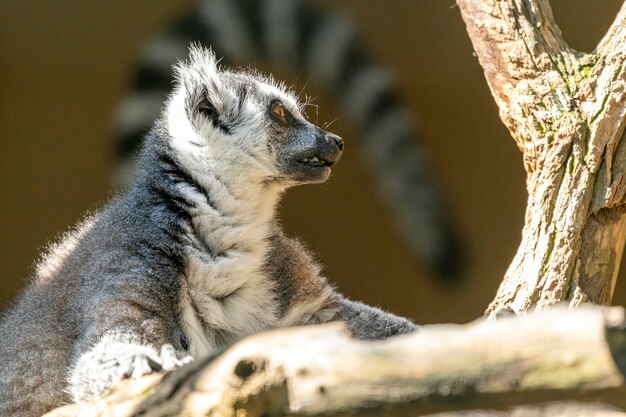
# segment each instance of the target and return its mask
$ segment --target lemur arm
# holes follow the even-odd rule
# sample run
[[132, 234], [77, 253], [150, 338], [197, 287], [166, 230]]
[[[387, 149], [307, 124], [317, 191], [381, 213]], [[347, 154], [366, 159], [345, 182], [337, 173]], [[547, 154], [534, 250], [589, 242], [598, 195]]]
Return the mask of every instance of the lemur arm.
[[339, 294], [335, 294], [335, 300], [337, 307], [336, 313], [332, 316], [332, 320], [337, 320], [345, 322], [352, 333], [356, 338], [367, 340], [376, 340], [416, 331], [419, 327], [407, 319], [364, 304], [360, 302], [352, 301]]
[[86, 306], [89, 311], [85, 325], [85, 330], [75, 346], [73, 360], [68, 373], [69, 379], [68, 391], [75, 403], [100, 397], [109, 388], [125, 378], [137, 378], [152, 372], [173, 369], [191, 360], [181, 349], [180, 340], [173, 335], [176, 331], [167, 318], [162, 316], [163, 310], [150, 304], [145, 294], [139, 294], [126, 288], [124, 297], [114, 296], [101, 298], [94, 306]]
[[406, 319], [367, 305], [362, 303], [349, 300], [332, 288], [321, 274], [321, 270], [305, 247], [296, 239], [289, 238], [278, 231], [270, 240], [270, 253], [268, 257], [267, 270], [276, 282], [280, 290], [278, 299], [288, 304], [287, 310], [298, 309], [298, 301], [304, 304], [322, 294], [327, 297], [318, 310], [307, 323], [322, 323], [330, 321], [344, 321], [356, 338], [369, 340], [382, 339], [392, 336], [412, 332], [419, 327]]

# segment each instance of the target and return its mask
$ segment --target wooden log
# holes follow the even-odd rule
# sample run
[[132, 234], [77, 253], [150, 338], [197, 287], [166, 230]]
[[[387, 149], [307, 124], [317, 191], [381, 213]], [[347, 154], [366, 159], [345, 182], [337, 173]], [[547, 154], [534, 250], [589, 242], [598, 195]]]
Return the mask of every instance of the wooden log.
[[414, 416], [479, 408], [505, 410], [513, 407], [552, 401], [600, 401], [620, 407], [626, 406], [626, 387], [623, 374], [626, 362], [626, 335], [623, 309], [585, 306], [569, 313], [562, 307], [524, 316], [488, 322], [481, 320], [465, 325], [437, 325], [426, 327], [417, 333], [378, 342], [364, 342], [352, 339], [341, 323], [278, 330], [250, 337], [238, 343], [217, 357], [200, 360], [166, 376], [159, 382], [158, 377], [125, 383], [112, 395], [94, 403], [67, 406], [54, 411], [46, 417], [75, 417], [87, 415], [95, 417], [162, 416], [255, 416], [279, 415], [306, 416], [359, 414], [370, 415]]

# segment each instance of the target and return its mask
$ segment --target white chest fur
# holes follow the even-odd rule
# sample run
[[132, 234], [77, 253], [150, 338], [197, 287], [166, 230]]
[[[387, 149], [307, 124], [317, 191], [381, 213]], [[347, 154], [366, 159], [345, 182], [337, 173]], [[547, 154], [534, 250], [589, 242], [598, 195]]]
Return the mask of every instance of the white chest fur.
[[194, 357], [208, 353], [241, 337], [275, 326], [277, 319], [271, 281], [263, 274], [260, 267], [249, 270], [242, 268], [232, 268], [229, 272], [224, 271], [230, 265], [246, 263], [251, 267], [254, 262], [247, 255], [230, 254], [227, 258], [220, 258], [212, 265], [190, 257], [186, 276], [188, 288], [183, 295], [183, 317], [186, 333], [189, 339], [191, 352]]
[[[190, 344], [191, 354], [196, 357], [209, 353], [242, 337], [277, 326], [278, 320], [273, 281], [263, 272], [268, 248], [266, 239], [270, 231], [270, 221], [258, 213], [252, 217], [219, 215], [212, 209], [206, 208], [194, 214], [187, 252], [184, 285], [182, 293], [183, 325]], [[261, 207], [254, 208], [262, 211]]]

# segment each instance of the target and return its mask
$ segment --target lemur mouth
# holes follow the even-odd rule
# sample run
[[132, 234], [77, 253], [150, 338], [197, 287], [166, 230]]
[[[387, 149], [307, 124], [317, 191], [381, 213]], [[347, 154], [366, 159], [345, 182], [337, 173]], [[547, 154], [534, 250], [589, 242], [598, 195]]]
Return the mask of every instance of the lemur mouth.
[[303, 158], [297, 161], [300, 163], [305, 164], [311, 167], [331, 167], [337, 161], [332, 161], [326, 160], [322, 157], [318, 155], [314, 155], [316, 156]]

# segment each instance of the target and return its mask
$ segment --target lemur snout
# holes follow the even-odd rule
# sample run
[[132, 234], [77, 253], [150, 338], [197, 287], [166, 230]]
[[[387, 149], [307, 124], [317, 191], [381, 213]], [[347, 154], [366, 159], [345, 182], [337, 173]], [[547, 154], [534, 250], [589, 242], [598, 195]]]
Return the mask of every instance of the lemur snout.
[[342, 139], [338, 136], [334, 134], [326, 132], [316, 127], [316, 131], [312, 139], [311, 147], [307, 149], [307, 153], [306, 157], [299, 159], [298, 162], [302, 163], [312, 168], [327, 168], [331, 167], [340, 159], [344, 145]]
[[329, 133], [326, 135], [333, 140], [341, 152], [342, 151], [343, 151], [344, 144], [342, 138], [335, 134]]
[[344, 146], [343, 141], [340, 137], [334, 134], [326, 132], [322, 132], [321, 144], [319, 147], [319, 154], [316, 156], [327, 166], [332, 166], [340, 159], [342, 152]]

